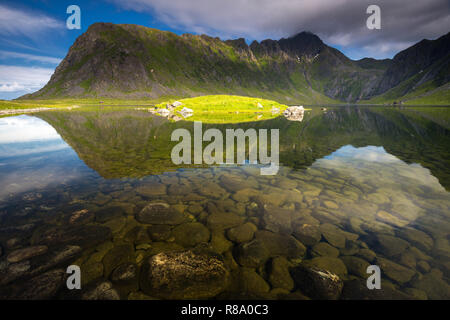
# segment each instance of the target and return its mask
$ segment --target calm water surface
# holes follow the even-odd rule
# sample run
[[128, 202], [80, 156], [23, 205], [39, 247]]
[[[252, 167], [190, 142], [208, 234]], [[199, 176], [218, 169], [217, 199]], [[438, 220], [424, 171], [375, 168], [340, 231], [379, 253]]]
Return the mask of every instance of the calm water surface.
[[[339, 275], [345, 282], [341, 298], [434, 299], [450, 299], [450, 236], [450, 110], [445, 108], [365, 108], [352, 106], [309, 110], [302, 121], [289, 121], [281, 117], [268, 120], [238, 124], [206, 124], [204, 128], [280, 128], [280, 170], [276, 176], [261, 176], [257, 165], [177, 167], [170, 161], [170, 133], [177, 128], [192, 130], [192, 122], [171, 122], [146, 112], [131, 109], [52, 111], [0, 119], [0, 297], [5, 298], [119, 298], [123, 299], [176, 298], [180, 296], [153, 292], [145, 287], [139, 279], [146, 272], [144, 266], [149, 257], [162, 252], [172, 252], [195, 247], [221, 254], [229, 273], [229, 285], [214, 296], [221, 299], [236, 298], [303, 299], [309, 295], [292, 279], [288, 270], [299, 264], [318, 267]], [[82, 266], [82, 290], [69, 291], [64, 286], [65, 268], [71, 264]], [[382, 290], [374, 295], [365, 286], [367, 265], [379, 265], [382, 271]], [[155, 205], [172, 213], [151, 222], [145, 214]]]

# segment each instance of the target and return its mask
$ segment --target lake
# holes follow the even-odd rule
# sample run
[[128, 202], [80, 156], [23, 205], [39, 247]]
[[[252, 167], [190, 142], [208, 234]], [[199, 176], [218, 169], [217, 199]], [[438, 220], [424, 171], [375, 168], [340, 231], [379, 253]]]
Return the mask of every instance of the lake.
[[[32, 114], [0, 118], [0, 297], [4, 299], [56, 298], [61, 299], [295, 299], [322, 298], [325, 294], [308, 288], [298, 273], [303, 268], [326, 270], [344, 281], [340, 299], [450, 299], [450, 109], [443, 107], [345, 107], [311, 107], [300, 121], [290, 121], [281, 116], [260, 120], [257, 114], [241, 123], [203, 123], [204, 128], [279, 129], [280, 168], [276, 175], [261, 175], [258, 164], [224, 165], [174, 165], [170, 156], [175, 143], [170, 140], [171, 133], [179, 127], [193, 131], [193, 121], [173, 121], [133, 108], [86, 108], [44, 111]], [[70, 265], [81, 266], [81, 290], [68, 290], [66, 286], [66, 268]], [[368, 265], [380, 266], [381, 274], [381, 290], [369, 290], [366, 285]]]

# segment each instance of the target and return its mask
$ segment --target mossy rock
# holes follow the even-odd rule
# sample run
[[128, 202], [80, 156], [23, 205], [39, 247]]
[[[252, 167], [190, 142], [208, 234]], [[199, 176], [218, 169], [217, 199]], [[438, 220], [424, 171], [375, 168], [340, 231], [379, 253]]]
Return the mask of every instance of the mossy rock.
[[187, 251], [169, 252], [163, 252], [148, 258], [143, 267], [142, 274], [140, 282], [142, 291], [151, 296], [168, 299], [204, 299], [216, 296], [225, 290], [228, 284], [229, 272], [225, 265], [221, 256], [211, 252], [202, 250], [185, 250]]

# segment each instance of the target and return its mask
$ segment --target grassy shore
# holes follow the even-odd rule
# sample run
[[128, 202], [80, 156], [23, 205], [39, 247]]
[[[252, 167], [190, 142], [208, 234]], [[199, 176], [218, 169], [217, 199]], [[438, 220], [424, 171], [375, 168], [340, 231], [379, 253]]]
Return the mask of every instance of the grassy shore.
[[[182, 102], [182, 105], [177, 107], [173, 110], [176, 114], [184, 108], [188, 108], [193, 110], [193, 115], [186, 120], [193, 121], [198, 121], [214, 123], [246, 122], [251, 121], [264, 120], [272, 118], [285, 110], [288, 106], [272, 100], [231, 95], [208, 95], [192, 98], [188, 98], [179, 100], [173, 99], [157, 105], [156, 108], [166, 108], [166, 104], [170, 104], [176, 101]], [[274, 108], [278, 109], [279, 113], [271, 113]]]

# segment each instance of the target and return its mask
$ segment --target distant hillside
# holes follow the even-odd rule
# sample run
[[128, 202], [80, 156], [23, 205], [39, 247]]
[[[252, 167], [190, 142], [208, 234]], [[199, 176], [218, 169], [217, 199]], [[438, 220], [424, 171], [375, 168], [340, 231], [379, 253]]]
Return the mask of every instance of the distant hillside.
[[[177, 96], [195, 96], [205, 94], [229, 94], [246, 95], [272, 99], [286, 103], [327, 103], [352, 102], [372, 98], [388, 91], [409, 77], [419, 68], [411, 68], [409, 63], [401, 65], [400, 58], [381, 60], [367, 58], [357, 61], [353, 61], [337, 50], [324, 44], [320, 38], [310, 32], [303, 32], [287, 39], [256, 41], [249, 46], [244, 39], [222, 41], [205, 35], [186, 34], [179, 36], [173, 33], [135, 25], [119, 25], [108, 23], [95, 23], [77, 39], [45, 87], [35, 93], [21, 97], [27, 99], [38, 98], [42, 99], [71, 97], [150, 98]], [[428, 59], [427, 62], [417, 62], [422, 68], [427, 68], [430, 63], [439, 63], [448, 66], [448, 58], [436, 53], [434, 48], [428, 55], [417, 55], [417, 59]], [[442, 51], [448, 50], [448, 37], [441, 42], [429, 41]], [[448, 81], [448, 72], [444, 72], [443, 81]], [[433, 79], [439, 75], [433, 72], [428, 76]]]

